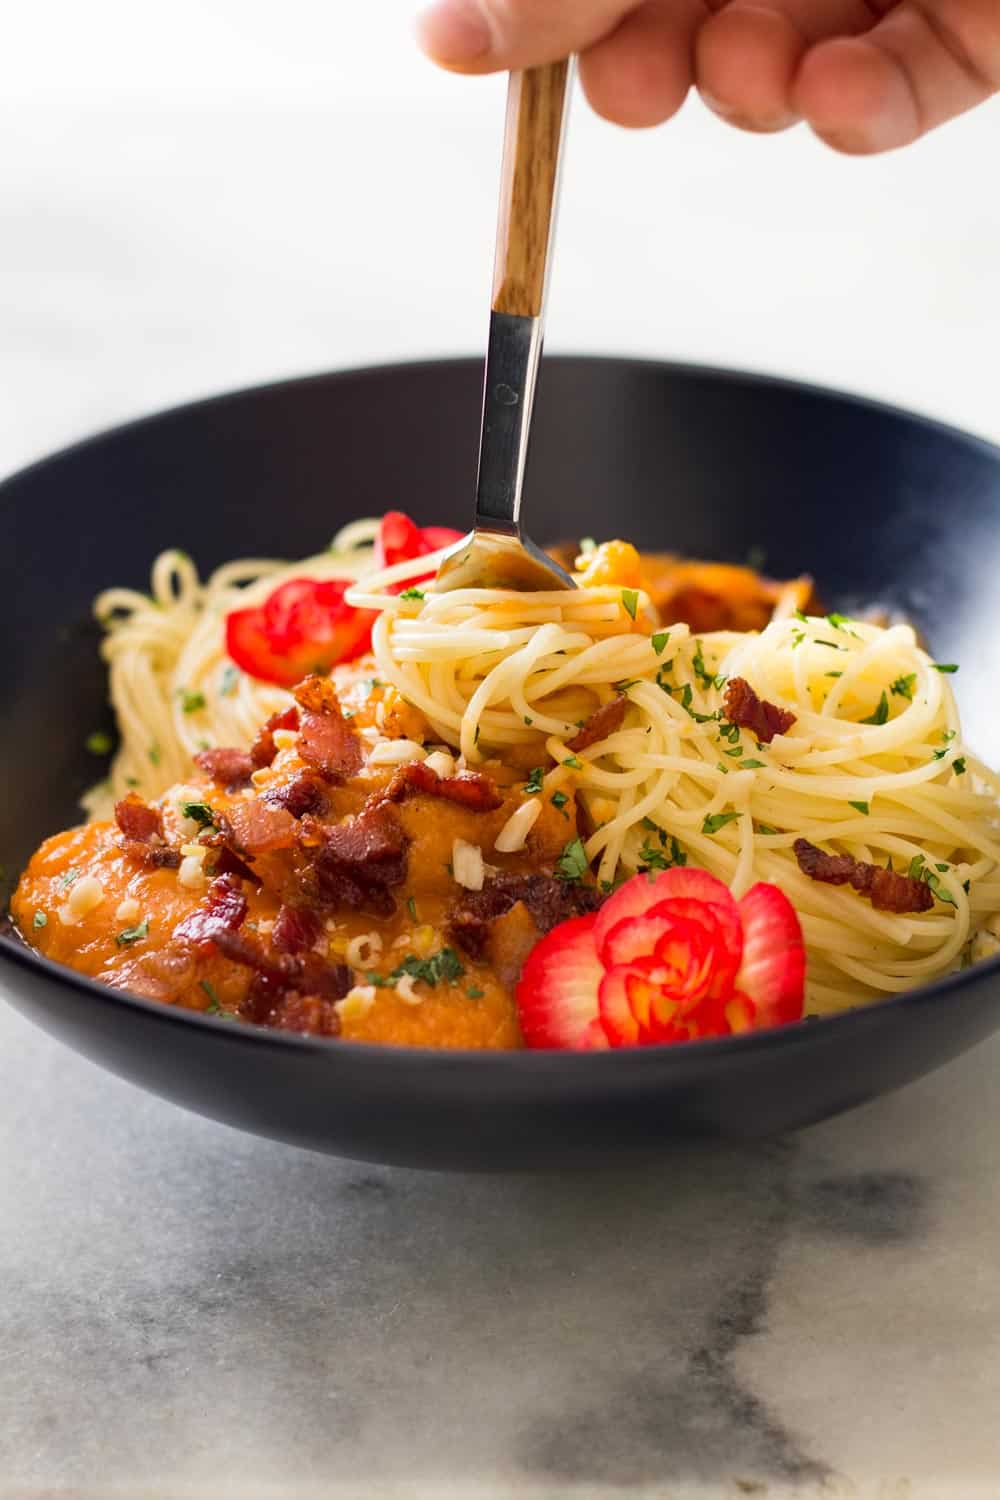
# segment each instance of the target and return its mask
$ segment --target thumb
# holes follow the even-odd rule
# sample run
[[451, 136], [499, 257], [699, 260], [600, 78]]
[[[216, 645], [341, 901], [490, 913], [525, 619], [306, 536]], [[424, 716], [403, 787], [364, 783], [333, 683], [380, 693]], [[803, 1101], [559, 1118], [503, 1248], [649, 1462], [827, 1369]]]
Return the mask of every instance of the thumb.
[[421, 47], [435, 62], [459, 72], [480, 73], [529, 67], [551, 62], [585, 50], [615, 30], [627, 15], [638, 8], [642, 0], [435, 0], [418, 16], [417, 35]]

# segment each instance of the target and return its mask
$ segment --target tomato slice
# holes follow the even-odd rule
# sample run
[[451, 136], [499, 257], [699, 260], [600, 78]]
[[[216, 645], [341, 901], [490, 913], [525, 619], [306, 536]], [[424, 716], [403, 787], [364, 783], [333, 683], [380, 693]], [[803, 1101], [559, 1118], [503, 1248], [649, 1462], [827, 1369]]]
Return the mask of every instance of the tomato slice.
[[[383, 516], [375, 543], [375, 564], [379, 569], [424, 556], [461, 540], [463, 533], [451, 528], [438, 526], [420, 527], [409, 517], [402, 512], [390, 511]], [[407, 584], [390, 585], [390, 592], [397, 592], [405, 586], [412, 586], [433, 577], [432, 570], [408, 580]]]
[[351, 660], [370, 650], [374, 612], [350, 607], [343, 597], [353, 580], [318, 580], [296, 577], [274, 589], [262, 605], [232, 612], [226, 617], [226, 650], [231, 659], [251, 677], [289, 687], [313, 671], [327, 672], [336, 663]]

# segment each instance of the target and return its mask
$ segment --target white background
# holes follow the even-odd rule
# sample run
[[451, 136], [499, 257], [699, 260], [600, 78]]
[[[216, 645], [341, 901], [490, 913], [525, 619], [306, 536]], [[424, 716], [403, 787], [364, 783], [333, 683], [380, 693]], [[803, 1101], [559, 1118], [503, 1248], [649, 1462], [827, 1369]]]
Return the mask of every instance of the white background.
[[[160, 406], [239, 385], [331, 367], [482, 348], [489, 285], [504, 82], [454, 79], [424, 63], [410, 41], [410, 0], [174, 0], [170, 6], [122, 0], [39, 0], [5, 10], [0, 66], [0, 467], [5, 472], [70, 438]], [[990, 105], [912, 149], [875, 162], [839, 159], [802, 131], [764, 140], [725, 130], [694, 101], [670, 127], [634, 136], [597, 121], [580, 102], [574, 114], [549, 324], [549, 349], [688, 358], [791, 374], [886, 397], [1000, 438], [1000, 191], [1000, 105]]]

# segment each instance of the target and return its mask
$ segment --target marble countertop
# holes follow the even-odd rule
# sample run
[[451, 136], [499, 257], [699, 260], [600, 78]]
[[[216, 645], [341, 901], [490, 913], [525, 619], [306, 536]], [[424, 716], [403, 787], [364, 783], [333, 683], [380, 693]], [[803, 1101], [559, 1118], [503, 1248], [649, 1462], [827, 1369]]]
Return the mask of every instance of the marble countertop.
[[[438, 1176], [342, 1163], [250, 1138], [181, 1112], [91, 1067], [0, 1006], [0, 1500], [327, 1497], [655, 1496], [667, 1500], [769, 1495], [951, 1500], [1000, 1494], [999, 1039], [890, 1099], [771, 1146], [677, 1152], [652, 1171], [554, 1178]], [[261, 0], [177, 0], [168, 15], [119, 0], [57, 1], [7, 19], [0, 65], [0, 380], [0, 471], [97, 427], [215, 390], [324, 367], [477, 349], [483, 331], [503, 84], [449, 80], [414, 62], [404, 31], [405, 0], [349, 10], [310, 0], [280, 11]], [[799, 375], [906, 403], [999, 439], [1000, 199], [991, 188], [1000, 141], [1000, 107], [990, 106], [908, 154], [871, 164], [840, 161], [799, 133], [767, 142], [725, 133], [694, 104], [668, 132], [631, 138], [576, 113], [550, 318], [550, 347], [701, 359]]]

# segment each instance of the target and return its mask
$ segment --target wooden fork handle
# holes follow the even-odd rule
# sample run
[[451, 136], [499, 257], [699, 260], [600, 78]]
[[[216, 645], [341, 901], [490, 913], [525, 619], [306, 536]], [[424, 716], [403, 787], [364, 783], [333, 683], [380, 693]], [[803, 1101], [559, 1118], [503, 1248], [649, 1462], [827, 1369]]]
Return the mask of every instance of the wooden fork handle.
[[510, 74], [504, 148], [492, 307], [494, 312], [533, 318], [541, 316], [544, 302], [547, 260], [554, 224], [559, 161], [567, 101], [570, 64], [566, 60]]

